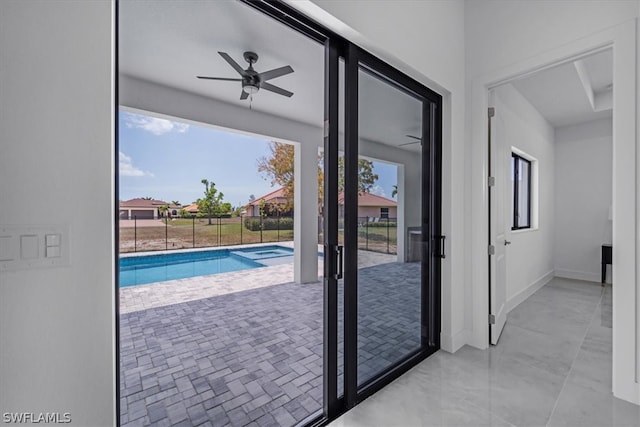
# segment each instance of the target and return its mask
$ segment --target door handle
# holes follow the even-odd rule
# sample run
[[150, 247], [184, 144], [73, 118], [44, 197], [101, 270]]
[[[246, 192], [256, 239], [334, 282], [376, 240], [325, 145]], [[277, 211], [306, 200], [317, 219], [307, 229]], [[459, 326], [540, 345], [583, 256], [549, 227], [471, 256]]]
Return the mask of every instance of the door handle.
[[438, 255], [440, 258], [445, 259], [446, 257], [446, 251], [445, 242], [446, 236], [442, 235], [443, 236], [438, 236], [440, 241], [440, 252]]
[[504, 243], [505, 246], [509, 245], [512, 243], [509, 241], [505, 240]]
[[343, 246], [339, 245], [335, 246], [336, 251], [337, 261], [338, 268], [335, 277], [336, 280], [339, 280], [343, 278]]

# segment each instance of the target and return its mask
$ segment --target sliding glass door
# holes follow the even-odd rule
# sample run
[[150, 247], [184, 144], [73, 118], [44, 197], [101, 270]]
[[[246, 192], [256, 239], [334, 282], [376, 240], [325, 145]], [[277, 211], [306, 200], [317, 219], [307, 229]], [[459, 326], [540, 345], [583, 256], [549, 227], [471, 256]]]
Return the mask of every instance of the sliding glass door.
[[[327, 45], [327, 75], [325, 129], [325, 327], [325, 381], [327, 406], [334, 400], [338, 408], [349, 408], [393, 379], [409, 367], [439, 348], [440, 259], [444, 256], [444, 241], [440, 234], [440, 97], [383, 62], [352, 45], [343, 48]], [[340, 120], [344, 113], [344, 126], [330, 126]]]

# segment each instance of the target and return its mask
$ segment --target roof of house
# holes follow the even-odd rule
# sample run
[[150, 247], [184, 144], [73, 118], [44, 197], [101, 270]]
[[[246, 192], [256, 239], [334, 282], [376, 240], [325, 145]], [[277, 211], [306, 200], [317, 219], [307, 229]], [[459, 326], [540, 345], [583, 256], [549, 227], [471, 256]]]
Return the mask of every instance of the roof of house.
[[[358, 196], [358, 206], [384, 207], [397, 207], [397, 202], [393, 200], [377, 195], [370, 193], [360, 193]], [[343, 205], [344, 203], [344, 193], [340, 192], [338, 196], [338, 204]]]
[[197, 202], [184, 207], [183, 209], [191, 213], [196, 213], [199, 211]]
[[258, 198], [248, 203], [249, 206], [257, 206], [263, 199], [265, 203], [286, 203], [287, 199], [284, 195], [284, 188], [279, 188], [272, 192]]
[[171, 208], [177, 208], [178, 206], [172, 204], [161, 200], [151, 199], [151, 200], [139, 198], [136, 198], [120, 202], [120, 208], [158, 208], [162, 206], [167, 205]]

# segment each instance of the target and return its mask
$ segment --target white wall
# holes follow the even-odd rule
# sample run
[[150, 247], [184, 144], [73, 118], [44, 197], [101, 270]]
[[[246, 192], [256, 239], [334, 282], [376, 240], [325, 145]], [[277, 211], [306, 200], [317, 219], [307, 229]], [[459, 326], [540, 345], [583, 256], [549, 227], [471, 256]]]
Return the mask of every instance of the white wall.
[[0, 128], [2, 132], [0, 162], [0, 225], [65, 225], [69, 227], [68, 242], [70, 246], [70, 263], [68, 267], [0, 273], [0, 412], [71, 412], [72, 425], [84, 426], [113, 425], [115, 421], [115, 385], [113, 235], [115, 213], [113, 180], [112, 5], [109, 1], [4, 1], [0, 2]]
[[[640, 137], [636, 111], [640, 104], [636, 87], [640, 82], [638, 54], [640, 39], [636, 28], [639, 11], [637, 1], [575, 1], [513, 2], [502, 0], [473, 1], [465, 3], [465, 43], [468, 96], [467, 147], [472, 156], [468, 169], [466, 195], [472, 206], [467, 212], [482, 211], [487, 198], [483, 187], [485, 163], [481, 155], [484, 115], [486, 115], [486, 89], [493, 84], [506, 81], [523, 72], [534, 70], [602, 46], [614, 45], [613, 198], [614, 289], [613, 302], [613, 391], [615, 396], [640, 404], [640, 390], [636, 372], [640, 362], [640, 316], [636, 315], [640, 302], [636, 269], [640, 256], [636, 231], [639, 226], [637, 213], [640, 207], [637, 191], [640, 181], [636, 172], [639, 164], [637, 142]], [[486, 269], [481, 261], [486, 247], [486, 228], [482, 220], [469, 213], [466, 220], [472, 235], [470, 252], [471, 296], [466, 312], [470, 314], [470, 343], [481, 348], [486, 347]]]
[[603, 119], [585, 123], [556, 129], [555, 137], [556, 177], [556, 205], [555, 266], [556, 276], [599, 282], [601, 278], [601, 244], [612, 242], [612, 223], [609, 219], [609, 208], [612, 202], [612, 119]]
[[[554, 187], [555, 164], [554, 145], [554, 129], [541, 115], [510, 83], [496, 88], [494, 101], [495, 113], [495, 120], [498, 121], [496, 143], [505, 146], [504, 168], [507, 172], [503, 185], [505, 199], [506, 239], [512, 243], [506, 248], [507, 269], [506, 273], [507, 307], [512, 308], [536, 290], [553, 276], [554, 260], [555, 206]], [[515, 231], [511, 231], [511, 210], [512, 202], [510, 170], [512, 146], [537, 160], [537, 178], [532, 173], [532, 201], [537, 198], [537, 203], [532, 203], [532, 217], [536, 219], [537, 227]]]
[[371, 52], [443, 95], [443, 232], [447, 237], [447, 255], [442, 264], [442, 322], [441, 347], [448, 351], [455, 351], [466, 343], [465, 316], [465, 283], [470, 273], [465, 269], [464, 168], [458, 167], [465, 162], [464, 146], [465, 78], [464, 2], [460, 0], [447, 0], [392, 2], [375, 1], [287, 0], [290, 4], [338, 33]]

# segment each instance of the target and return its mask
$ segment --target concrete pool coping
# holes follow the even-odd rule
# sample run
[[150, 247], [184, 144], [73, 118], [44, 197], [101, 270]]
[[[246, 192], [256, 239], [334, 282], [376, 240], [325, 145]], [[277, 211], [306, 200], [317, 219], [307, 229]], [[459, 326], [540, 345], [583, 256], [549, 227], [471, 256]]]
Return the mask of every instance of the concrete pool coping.
[[[124, 287], [119, 289], [119, 305], [121, 314], [186, 302], [222, 295], [281, 284], [294, 282], [293, 262], [289, 263], [216, 274]], [[385, 254], [359, 250], [359, 268], [372, 265], [393, 262], [397, 259], [396, 255]], [[318, 281], [322, 280], [323, 258], [318, 257]], [[260, 244], [259, 246], [268, 246], [279, 245], [293, 248], [293, 242]], [[145, 252], [146, 255], [194, 251], [190, 250]], [[229, 247], [215, 247], [219, 249], [239, 248], [235, 246]], [[256, 247], [256, 245], [241, 245], [245, 247]], [[199, 248], [199, 250], [210, 250], [213, 248]], [[323, 249], [318, 244], [319, 252]]]

